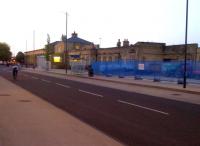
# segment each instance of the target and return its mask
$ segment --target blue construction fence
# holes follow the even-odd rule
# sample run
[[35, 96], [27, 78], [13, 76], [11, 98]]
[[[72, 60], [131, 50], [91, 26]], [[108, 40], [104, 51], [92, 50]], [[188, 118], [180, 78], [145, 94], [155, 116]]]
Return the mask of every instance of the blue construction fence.
[[[125, 60], [117, 60], [119, 61], [101, 62], [99, 61], [92, 63], [93, 71], [94, 69], [94, 74], [110, 76], [139, 76], [157, 78], [161, 77], [174, 78], [183, 78], [184, 74], [184, 61], [172, 61], [168, 62], [160, 61], [145, 61]], [[187, 78], [188, 78], [200, 80], [200, 62], [188, 61], [187, 62], [186, 66], [187, 72], [186, 71]]]

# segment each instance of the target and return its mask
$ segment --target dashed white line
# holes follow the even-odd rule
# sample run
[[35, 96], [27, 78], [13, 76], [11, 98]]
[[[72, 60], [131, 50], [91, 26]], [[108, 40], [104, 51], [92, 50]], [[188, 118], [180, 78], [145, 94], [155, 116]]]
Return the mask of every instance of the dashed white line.
[[41, 81], [48, 83], [52, 82], [51, 81], [45, 80], [46, 79], [41, 79]]
[[100, 97], [104, 97], [102, 95], [90, 92], [79, 89], [79, 91], [85, 93], [97, 96]]
[[39, 79], [39, 78], [32, 76], [33, 79]]
[[131, 105], [136, 107], [148, 110], [162, 114], [167, 115], [168, 115], [170, 114], [162, 111], [161, 111], [150, 108], [138, 105], [124, 101], [120, 100], [117, 101], [124, 104], [126, 104]]
[[70, 88], [70, 86], [61, 84], [59, 83], [57, 83], [55, 84], [66, 88]]

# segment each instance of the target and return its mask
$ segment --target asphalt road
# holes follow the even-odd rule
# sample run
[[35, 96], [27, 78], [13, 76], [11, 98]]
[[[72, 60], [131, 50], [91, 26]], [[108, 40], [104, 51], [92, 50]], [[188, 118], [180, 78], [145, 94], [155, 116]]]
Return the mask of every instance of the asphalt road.
[[54, 105], [62, 109], [83, 121], [126, 145], [137, 146], [200, 146], [200, 106], [198, 105], [192, 104], [145, 95], [108, 88], [72, 81], [66, 79], [62, 79], [30, 73], [20, 72], [17, 81], [13, 81], [10, 70], [6, 69], [5, 70], [1, 69], [0, 75], [14, 83], [20, 86], [36, 95]]

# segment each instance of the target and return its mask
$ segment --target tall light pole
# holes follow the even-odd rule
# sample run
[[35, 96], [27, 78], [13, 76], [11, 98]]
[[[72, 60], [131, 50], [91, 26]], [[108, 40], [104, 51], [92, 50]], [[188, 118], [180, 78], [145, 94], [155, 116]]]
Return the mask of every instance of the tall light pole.
[[34, 70], [36, 65], [36, 60], [35, 47], [35, 29], [33, 32], [33, 51], [34, 49], [33, 54], [34, 52], [33, 56], [34, 54], [33, 60]]
[[26, 52], [25, 59], [25, 65], [27, 69], [28, 58], [27, 53], [27, 39], [26, 42], [26, 50], [25, 48]]
[[184, 54], [185, 54], [184, 61], [184, 77], [183, 88], [186, 88], [186, 84], [187, 72], [187, 42], [188, 28], [188, 0], [186, 0], [186, 23], [185, 38], [185, 47]]
[[100, 36], [99, 41], [99, 49], [101, 46], [101, 40], [102, 38]]
[[66, 74], [67, 74], [67, 70], [69, 66], [69, 56], [67, 46], [67, 21], [68, 23], [67, 15], [68, 15], [66, 11], [66, 34], [65, 43], [64, 56], [64, 60], [65, 62], [64, 61], [65, 65]]

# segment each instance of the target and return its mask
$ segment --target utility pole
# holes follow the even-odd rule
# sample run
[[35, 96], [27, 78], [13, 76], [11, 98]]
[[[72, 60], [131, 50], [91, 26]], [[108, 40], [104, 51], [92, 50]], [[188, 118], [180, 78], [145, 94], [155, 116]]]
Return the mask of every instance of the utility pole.
[[25, 59], [25, 65], [27, 69], [28, 58], [27, 51], [27, 39], [26, 42], [26, 50], [25, 48], [26, 52]]
[[27, 39], [26, 41], [26, 53], [27, 51]]
[[186, 0], [186, 23], [185, 38], [185, 48], [184, 53], [185, 57], [184, 58], [184, 79], [183, 88], [186, 88], [186, 84], [187, 72], [187, 42], [188, 28], [188, 0]]
[[100, 36], [99, 41], [99, 48], [101, 48], [101, 40], [102, 38]]
[[46, 53], [46, 69], [48, 72], [49, 68], [49, 63], [50, 57], [49, 59], [50, 47], [50, 36], [51, 35], [47, 34], [47, 40], [46, 51], [45, 49]]
[[33, 48], [34, 52], [33, 50], [34, 54], [32, 55], [34, 55], [33, 59], [33, 63], [34, 67], [33, 66], [34, 70], [36, 65], [36, 60], [35, 47], [35, 29], [33, 32]]
[[66, 11], [66, 34], [65, 43], [64, 56], [64, 60], [65, 62], [64, 61], [65, 65], [66, 74], [67, 74], [67, 70], [69, 66], [69, 57], [67, 45], [67, 21], [68, 23], [67, 15], [68, 15]]

